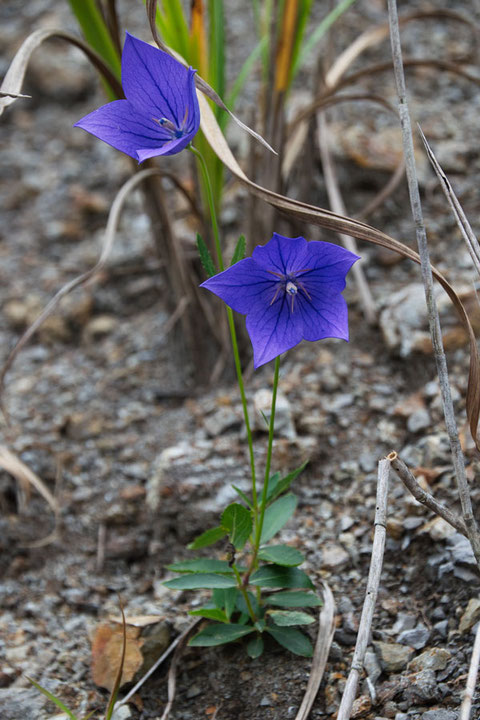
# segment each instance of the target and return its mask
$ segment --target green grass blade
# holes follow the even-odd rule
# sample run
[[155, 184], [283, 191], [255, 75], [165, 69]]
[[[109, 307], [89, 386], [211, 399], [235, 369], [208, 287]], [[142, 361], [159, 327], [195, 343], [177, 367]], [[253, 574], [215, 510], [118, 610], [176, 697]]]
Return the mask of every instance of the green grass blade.
[[295, 64], [293, 65], [292, 78], [294, 78], [298, 70], [302, 65], [313, 50], [315, 46], [323, 36], [342, 14], [352, 5], [355, 0], [342, 0], [321, 22], [316, 29], [305, 42], [297, 57]]
[[63, 702], [54, 695], [49, 691], [43, 687], [29, 676], [25, 675], [26, 678], [33, 686], [53, 703], [72, 720], [78, 720], [75, 714], [66, 707]]
[[[267, 37], [263, 37], [251, 52], [244, 62], [232, 87], [226, 99], [226, 104], [229, 109], [233, 111], [239, 94], [243, 87], [255, 64], [261, 56], [267, 44]], [[227, 113], [223, 113], [220, 117], [220, 125], [222, 129], [224, 129], [230, 117]]]
[[[71, 8], [82, 30], [84, 36], [89, 45], [99, 54], [115, 75], [120, 82], [121, 80], [121, 60], [115, 47], [115, 45], [102, 16], [94, 0], [68, 0]], [[105, 86], [111, 99], [117, 99], [111, 88], [104, 83]]]
[[182, 6], [181, 0], [167, 0], [164, 2], [160, 2], [157, 8], [157, 25], [162, 36], [167, 45], [181, 54], [188, 63], [190, 60], [190, 37], [188, 25]]
[[[225, 58], [224, 9], [223, 0], [209, 0], [208, 6], [209, 14], [209, 36], [208, 40], [209, 54], [209, 80], [210, 84], [223, 99], [225, 91]], [[217, 119], [225, 113], [216, 104], [213, 109]]]
[[289, 88], [293, 78], [297, 60], [302, 44], [306, 26], [311, 10], [313, 0], [302, 0], [299, 5], [296, 30], [291, 55], [291, 63], [289, 75]]

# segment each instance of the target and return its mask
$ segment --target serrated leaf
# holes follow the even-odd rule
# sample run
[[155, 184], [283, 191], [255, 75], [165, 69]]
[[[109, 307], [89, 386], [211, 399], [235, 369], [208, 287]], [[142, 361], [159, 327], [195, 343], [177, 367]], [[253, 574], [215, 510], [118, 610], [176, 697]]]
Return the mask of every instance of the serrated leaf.
[[263, 560], [287, 567], [292, 567], [300, 565], [304, 560], [304, 556], [297, 549], [290, 546], [281, 544], [282, 545], [278, 545], [261, 548], [258, 553], [258, 557]]
[[236, 486], [232, 484], [232, 486], [231, 486], [239, 496], [245, 503], [249, 508], [252, 508], [252, 502], [244, 492]]
[[323, 604], [321, 599], [316, 595], [310, 592], [300, 591], [287, 591], [283, 592], [275, 593], [266, 597], [264, 601], [266, 605], [272, 605], [280, 607], [315, 607], [320, 606]]
[[178, 590], [225, 588], [236, 587], [236, 581], [234, 577], [229, 577], [222, 575], [217, 575], [210, 573], [189, 573], [167, 581], [162, 584], [171, 589]]
[[209, 619], [218, 621], [224, 623], [228, 623], [229, 619], [224, 611], [217, 608], [209, 608], [206, 607], [195, 610], [189, 611], [189, 615], [203, 617]]
[[248, 642], [247, 647], [247, 653], [251, 659], [259, 658], [262, 654], [264, 649], [264, 644], [262, 636], [258, 634]]
[[218, 527], [212, 528], [206, 531], [197, 537], [194, 541], [187, 545], [187, 549], [194, 550], [203, 548], [209, 546], [213, 544], [227, 535], [227, 531], [223, 527], [219, 526]]
[[215, 266], [211, 255], [201, 235], [197, 233], [197, 246], [201, 262], [204, 269], [208, 277], [213, 277], [216, 273]]
[[265, 511], [263, 527], [261, 537], [261, 544], [265, 544], [269, 540], [286, 524], [295, 511], [297, 503], [297, 497], [290, 493], [281, 497], [270, 505]]
[[305, 468], [309, 461], [307, 460], [300, 466], [292, 471], [282, 478], [279, 473], [275, 473], [275, 475], [270, 478], [267, 495], [267, 503], [271, 502], [276, 498], [288, 490], [291, 484]]
[[241, 550], [251, 534], [253, 526], [251, 514], [244, 506], [237, 503], [231, 503], [223, 512], [221, 518], [222, 527], [228, 532], [231, 542], [237, 550]]
[[273, 610], [268, 613], [276, 625], [281, 627], [310, 624], [315, 623], [315, 619], [307, 613], [299, 611], [289, 611]]
[[238, 590], [238, 588], [234, 588], [222, 589], [215, 589], [213, 592], [213, 600], [217, 608], [224, 609], [226, 615], [229, 620], [236, 606]]
[[251, 576], [249, 581], [253, 586], [268, 587], [293, 588], [305, 588], [312, 589], [313, 585], [307, 574], [303, 571], [297, 568], [290, 568], [277, 565], [268, 565], [260, 568]]
[[175, 572], [184, 573], [222, 573], [233, 574], [232, 570], [229, 566], [227, 561], [223, 561], [215, 558], [198, 558], [196, 559], [183, 561], [168, 565], [167, 569]]
[[235, 641], [248, 634], [256, 630], [252, 627], [247, 627], [234, 624], [213, 624], [202, 630], [189, 641], [189, 646], [198, 647], [210, 647], [224, 644]]
[[240, 235], [235, 248], [230, 265], [231, 266], [235, 264], [241, 260], [245, 257], [246, 249], [246, 241], [244, 235]]
[[278, 643], [295, 654], [306, 657], [311, 657], [313, 654], [313, 648], [309, 639], [301, 632], [294, 628], [269, 626], [266, 630]]

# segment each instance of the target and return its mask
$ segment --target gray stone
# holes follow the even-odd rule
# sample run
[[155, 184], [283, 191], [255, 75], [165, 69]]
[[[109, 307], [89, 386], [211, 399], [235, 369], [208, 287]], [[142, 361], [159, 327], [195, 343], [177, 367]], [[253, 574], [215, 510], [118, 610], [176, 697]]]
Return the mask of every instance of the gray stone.
[[48, 700], [35, 689], [12, 688], [0, 689], [0, 717], [4, 720], [26, 720], [26, 718], [40, 717], [43, 709]]
[[382, 668], [386, 672], [399, 672], [403, 670], [411, 659], [414, 654], [414, 649], [407, 646], [394, 643], [378, 642], [373, 643]]
[[433, 628], [441, 637], [446, 639], [448, 635], [448, 620], [446, 619], [438, 622], [434, 624]]
[[431, 419], [428, 411], [423, 408], [419, 408], [410, 415], [407, 421], [407, 428], [410, 432], [415, 433], [425, 429], [429, 427], [431, 423]]
[[422, 716], [422, 720], [458, 720], [458, 714], [456, 711], [444, 709], [433, 709], [425, 712]]
[[430, 632], [426, 626], [420, 623], [414, 628], [401, 632], [397, 639], [398, 642], [402, 644], [411, 646], [417, 650], [425, 647], [430, 637]]
[[114, 710], [112, 717], [112, 720], [126, 720], [132, 717], [132, 711], [128, 705], [123, 705]]
[[447, 650], [443, 648], [431, 648], [412, 660], [408, 666], [408, 670], [414, 672], [428, 670], [436, 671], [445, 669], [446, 666], [451, 657], [451, 653]]
[[431, 703], [440, 700], [440, 695], [434, 671], [429, 668], [413, 674], [409, 676], [409, 683], [404, 692], [403, 698], [407, 700], [413, 705], [417, 703]]
[[468, 603], [467, 607], [460, 620], [459, 626], [459, 630], [461, 633], [465, 633], [471, 629], [477, 622], [480, 618], [480, 598], [471, 598]]
[[339, 570], [345, 567], [349, 563], [350, 558], [349, 554], [339, 545], [327, 545], [322, 551], [322, 559], [321, 563], [322, 567], [331, 570]]
[[378, 661], [378, 659], [373, 649], [369, 648], [365, 654], [364, 663], [364, 667], [367, 674], [372, 683], [375, 684], [381, 674], [382, 670]]
[[459, 533], [455, 533], [447, 539], [447, 543], [450, 547], [452, 555], [452, 559], [454, 563], [458, 563], [466, 565], [476, 566], [476, 563], [472, 549], [468, 539]]
[[[278, 392], [276, 401], [275, 424], [275, 431], [278, 435], [286, 438], [293, 441], [297, 436], [294, 424], [292, 410], [290, 403], [286, 396]], [[254, 407], [255, 411], [254, 422], [254, 427], [259, 430], [264, 432], [268, 432], [268, 428], [266, 424], [265, 419], [269, 422], [270, 416], [272, 397], [272, 392], [268, 389], [264, 388], [257, 391], [254, 396]]]
[[395, 623], [393, 627], [393, 632], [396, 634], [403, 633], [404, 631], [411, 630], [415, 627], [417, 618], [414, 614], [403, 612], [399, 612]]

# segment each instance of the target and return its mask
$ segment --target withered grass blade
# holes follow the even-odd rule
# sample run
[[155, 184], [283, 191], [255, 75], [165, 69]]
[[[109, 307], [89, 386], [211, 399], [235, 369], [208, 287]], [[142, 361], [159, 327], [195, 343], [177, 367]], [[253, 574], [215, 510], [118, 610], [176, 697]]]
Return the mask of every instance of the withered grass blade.
[[59, 38], [81, 49], [92, 63], [99, 71], [118, 97], [123, 97], [123, 91], [119, 82], [100, 56], [83, 41], [75, 36], [58, 29], [35, 30], [26, 38], [15, 55], [8, 69], [0, 88], [0, 114], [19, 97], [26, 97], [20, 94], [27, 68], [33, 53], [44, 41], [53, 38]]

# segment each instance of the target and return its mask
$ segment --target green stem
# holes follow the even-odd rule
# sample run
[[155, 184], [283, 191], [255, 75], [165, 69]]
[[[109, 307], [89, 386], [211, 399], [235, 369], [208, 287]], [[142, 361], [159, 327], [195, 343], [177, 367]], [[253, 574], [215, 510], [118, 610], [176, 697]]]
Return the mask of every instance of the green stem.
[[275, 360], [274, 378], [273, 382], [271, 412], [270, 416], [268, 444], [264, 482], [263, 486], [260, 510], [260, 516], [257, 528], [257, 532], [254, 551], [255, 559], [259, 548], [263, 527], [268, 491], [268, 486], [270, 474], [274, 433], [274, 429], [276, 405], [280, 363], [280, 356], [277, 356]]
[[239, 589], [244, 599], [253, 625], [257, 620], [250, 600], [246, 586], [243, 584], [242, 579], [238, 570], [235, 565], [232, 566], [238, 585], [238, 589]]
[[247, 586], [250, 575], [257, 566], [257, 558], [260, 545], [266, 507], [267, 502], [268, 488], [271, 466], [274, 432], [275, 415], [280, 363], [280, 356], [277, 356], [275, 363], [270, 420], [269, 425], [269, 433], [265, 473], [260, 509], [260, 514], [257, 526], [252, 556], [249, 566], [243, 578], [243, 584]]
[[[258, 530], [258, 501], [256, 485], [256, 478], [253, 442], [247, 402], [242, 372], [236, 332], [232, 309], [226, 306], [229, 327], [234, 357], [235, 366], [240, 393], [247, 436], [252, 482], [252, 494], [254, 517], [254, 525], [256, 530]], [[219, 231], [212, 189], [207, 167], [204, 158], [197, 148], [190, 144], [189, 149], [197, 157], [204, 182], [211, 218], [213, 232], [218, 264], [220, 271], [224, 270], [223, 258], [220, 241]]]

